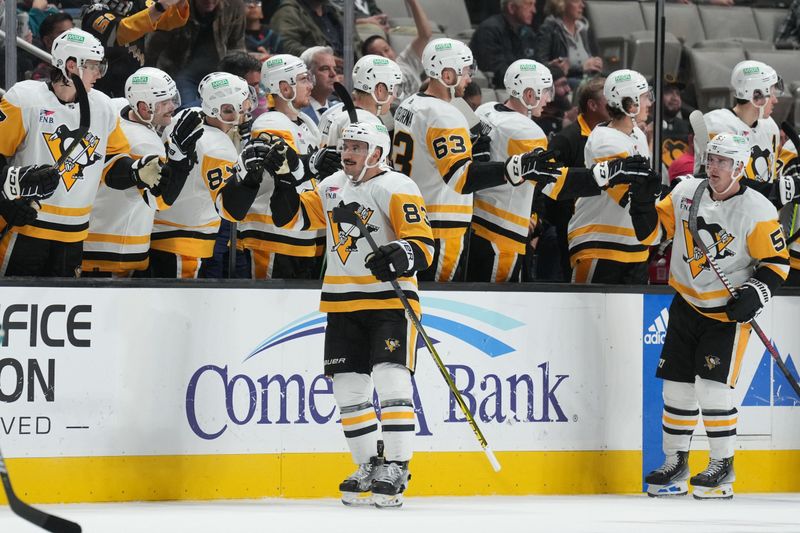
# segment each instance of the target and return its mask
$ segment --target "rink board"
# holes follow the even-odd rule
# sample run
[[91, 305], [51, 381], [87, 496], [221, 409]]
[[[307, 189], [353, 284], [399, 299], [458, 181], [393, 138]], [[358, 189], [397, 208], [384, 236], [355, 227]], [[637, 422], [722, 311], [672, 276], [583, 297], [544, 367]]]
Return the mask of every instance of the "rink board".
[[[321, 375], [325, 316], [317, 312], [319, 293], [317, 289], [199, 288], [142, 287], [114, 288], [3, 287], [0, 313], [8, 338], [0, 348], [0, 440], [18, 491], [34, 502], [56, 502], [334, 496], [339, 482], [351, 469], [329, 381]], [[649, 369], [660, 348], [668, 295], [576, 292], [436, 291], [423, 294], [424, 325], [505, 469], [494, 474], [425, 349], [420, 349], [414, 391], [418, 431], [410, 492], [417, 495], [626, 493], [641, 490], [642, 471], [659, 458], [658, 382]], [[739, 491], [800, 491], [800, 483], [780, 474], [800, 468], [800, 409], [765, 357], [763, 346], [752, 338], [736, 392], [743, 399], [737, 467]], [[779, 296], [760, 320], [766, 332], [780, 331], [776, 344], [789, 364], [800, 343], [797, 297]], [[693, 463], [705, 462], [703, 435], [696, 436]], [[653, 328], [654, 315], [662, 317], [662, 325]]]

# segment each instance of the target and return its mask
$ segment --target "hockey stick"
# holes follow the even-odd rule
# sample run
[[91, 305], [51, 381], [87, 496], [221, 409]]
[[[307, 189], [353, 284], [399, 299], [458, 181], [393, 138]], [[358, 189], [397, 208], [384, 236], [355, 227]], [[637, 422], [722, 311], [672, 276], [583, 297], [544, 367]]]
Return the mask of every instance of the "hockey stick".
[[705, 123], [703, 114], [700, 110], [695, 110], [690, 114], [689, 119], [690, 124], [694, 133], [695, 142], [698, 146], [698, 150], [695, 150], [694, 158], [694, 175], [698, 175], [702, 167], [705, 156], [706, 148], [709, 141], [709, 137], [707, 127]]
[[354, 124], [358, 122], [357, 112], [351, 96], [347, 89], [341, 83], [335, 82], [334, 85], [334, 91], [339, 98], [348, 114], [350, 123]]
[[[391, 285], [401, 302], [407, 314], [420, 335], [433, 358], [436, 365], [451, 391], [493, 468], [496, 472], [500, 471], [501, 466], [474, 418], [465, 403], [426, 332], [404, 293], [396, 280], [391, 280]], [[378, 246], [361, 219], [355, 212], [343, 207], [334, 207], [333, 212], [333, 220], [338, 223], [344, 223], [356, 226], [366, 239], [374, 253], [378, 253]]]
[[[699, 234], [697, 223], [697, 217], [700, 203], [708, 181], [704, 179], [698, 186], [693, 196], [689, 214], [689, 229], [696, 246], [697, 246], [705, 257], [708, 264], [733, 298], [739, 298], [737, 293], [725, 274], [710, 255]], [[749, 321], [749, 322], [759, 338], [776, 363], [796, 394], [800, 397], [800, 386], [788, 369], [775, 348], [769, 340], [754, 318]]]
[[[781, 122], [781, 129], [792, 142], [796, 151], [800, 151], [800, 137], [794, 127], [786, 121]], [[800, 228], [787, 238], [786, 242], [787, 246], [790, 245], [800, 237]], [[793, 208], [795, 216], [792, 217], [790, 229], [792, 229], [797, 211], [798, 207], [795, 204]]]
[[10, 479], [2, 454], [0, 452], [0, 475], [11, 510], [17, 515], [23, 519], [35, 525], [53, 533], [82, 533], [81, 525], [44, 512], [29, 505], [18, 498], [13, 490]]

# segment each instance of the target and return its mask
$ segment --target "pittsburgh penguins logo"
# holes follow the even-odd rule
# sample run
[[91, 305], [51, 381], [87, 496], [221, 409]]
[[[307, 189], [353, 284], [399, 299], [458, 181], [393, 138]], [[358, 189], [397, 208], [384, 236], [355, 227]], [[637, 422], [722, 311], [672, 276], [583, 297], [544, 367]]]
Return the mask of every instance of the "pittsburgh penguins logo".
[[680, 139], [676, 139], [665, 139], [662, 143], [662, 163], [668, 167], [673, 162], [684, 154], [688, 149], [688, 145], [686, 141]]
[[[736, 255], [729, 246], [736, 238], [716, 223], [706, 223], [702, 217], [697, 218], [697, 230], [699, 237], [704, 241], [698, 245], [705, 245], [709, 253], [715, 260], [719, 260]], [[694, 242], [687, 220], [683, 220], [683, 233], [685, 241], [686, 250], [693, 250], [691, 257], [683, 256], [683, 260], [688, 264], [693, 278], [697, 277], [703, 270], [709, 269], [706, 259], [702, 251]]]
[[751, 158], [747, 166], [747, 176], [758, 181], [770, 181], [772, 175], [776, 149], [778, 147], [768, 148], [764, 148], [757, 146], [753, 146], [751, 150]]
[[[345, 264], [352, 253], [358, 250], [357, 243], [363, 236], [357, 226], [344, 223], [338, 223], [334, 221], [333, 214], [333, 210], [327, 212], [328, 219], [333, 230], [336, 242], [330, 251], [336, 252], [343, 264]], [[372, 209], [360, 205], [354, 202], [347, 204], [340, 203], [340, 207], [343, 207], [354, 212], [360, 217], [368, 231], [372, 233], [378, 230], [378, 227], [368, 223], [374, 212]]]
[[64, 152], [72, 147], [75, 142], [81, 143], [73, 149], [67, 158], [57, 167], [65, 186], [68, 191], [72, 188], [76, 181], [84, 177], [84, 170], [102, 158], [96, 151], [100, 141], [99, 137], [89, 132], [79, 139], [77, 130], [71, 130], [64, 124], [58, 126], [53, 133], [41, 133], [54, 161], [60, 160]]

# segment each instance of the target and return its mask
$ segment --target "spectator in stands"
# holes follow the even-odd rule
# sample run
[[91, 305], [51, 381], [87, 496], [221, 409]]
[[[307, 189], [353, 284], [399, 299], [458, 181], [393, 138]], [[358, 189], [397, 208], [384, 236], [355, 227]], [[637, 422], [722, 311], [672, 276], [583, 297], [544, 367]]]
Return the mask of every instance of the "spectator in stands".
[[191, 10], [189, 23], [182, 27], [171, 31], [155, 31], [147, 44], [147, 62], [169, 73], [174, 79], [178, 87], [183, 102], [190, 102], [198, 99], [197, 87], [204, 76], [214, 71], [221, 58], [233, 51], [244, 51], [245, 18], [243, 0], [189, 0]]
[[530, 25], [536, 10], [535, 0], [502, 0], [502, 13], [491, 16], [482, 22], [475, 31], [470, 42], [470, 47], [473, 52], [478, 68], [485, 72], [490, 72], [494, 74], [492, 79], [495, 87], [502, 88], [504, 75], [510, 64], [519, 59], [534, 59], [536, 42], [534, 33]]
[[536, 122], [542, 129], [549, 139], [556, 133], [562, 130], [563, 127], [572, 123], [575, 119], [577, 115], [577, 109], [572, 104], [572, 95], [570, 85], [563, 71], [558, 66], [550, 65], [549, 68], [553, 77], [553, 82], [554, 94], [553, 98], [545, 107], [542, 111], [541, 116], [536, 118]]
[[[327, 0], [283, 0], [273, 16], [271, 23], [273, 29], [278, 32], [283, 42], [283, 52], [294, 55], [299, 57], [308, 48], [315, 46], [328, 46], [333, 49], [337, 64], [341, 64], [344, 50], [343, 33], [343, 22], [337, 9]], [[354, 50], [360, 50], [361, 43], [356, 33], [354, 37]]]
[[306, 50], [300, 55], [300, 59], [306, 64], [309, 73], [313, 75], [314, 81], [314, 86], [312, 90], [309, 105], [300, 110], [306, 113], [317, 125], [321, 116], [331, 105], [330, 97], [334, 91], [334, 83], [337, 79], [336, 66], [333, 50], [329, 47], [317, 46]]
[[681, 157], [689, 148], [689, 140], [690, 126], [688, 121], [681, 116], [682, 102], [681, 90], [685, 89], [685, 84], [679, 81], [671, 73], [664, 76], [662, 100], [663, 119], [662, 136], [662, 162], [665, 172], [674, 161]]
[[[62, 33], [74, 27], [73, 18], [69, 13], [59, 12], [50, 15], [43, 20], [39, 27], [40, 36], [42, 49], [48, 52], [51, 52], [53, 42], [56, 37]], [[52, 66], [50, 62], [41, 62], [33, 72], [32, 79], [45, 81], [49, 79]]]
[[28, 11], [28, 24], [35, 39], [40, 39], [41, 35], [40, 26], [44, 19], [53, 14], [59, 13], [59, 10], [53, 4], [48, 4], [47, 0], [33, 0], [30, 4], [30, 8]]
[[245, 34], [245, 43], [247, 51], [261, 62], [264, 61], [274, 54], [280, 53], [280, 38], [277, 33], [262, 23], [264, 17], [262, 9], [261, 0], [245, 0], [245, 19], [246, 23]]
[[262, 0], [263, 23], [269, 25], [271, 24], [271, 19], [277, 9], [281, 3], [281, 0]]
[[800, 48], [800, 0], [793, 0], [790, 6], [786, 17], [777, 30], [775, 36], [775, 43], [778, 48]]
[[102, 0], [90, 5], [83, 11], [81, 19], [81, 28], [98, 38], [104, 47], [108, 66], [107, 74], [96, 82], [95, 88], [112, 97], [124, 97], [125, 83], [129, 76], [144, 66], [145, 35], [157, 30], [168, 31], [184, 26], [189, 18], [189, 5], [187, 0], [159, 0], [146, 5], [145, 0], [122, 1], [116, 0]]
[[[595, 77], [584, 82], [578, 89], [578, 106], [579, 114], [575, 122], [564, 128], [550, 139], [548, 148], [554, 152], [559, 163], [567, 167], [585, 167], [584, 156], [584, 147], [590, 133], [598, 123], [610, 121], [606, 106], [607, 102], [603, 93], [605, 78]], [[561, 271], [561, 280], [567, 282], [571, 279], [567, 233], [568, 223], [574, 211], [574, 200], [553, 201], [545, 197], [544, 216], [555, 228]]]
[[421, 62], [422, 52], [432, 36], [431, 26], [427, 16], [417, 0], [405, 0], [414, 20], [418, 36], [398, 55], [386, 40], [377, 34], [365, 40], [362, 47], [362, 55], [373, 54], [382, 56], [394, 61], [399, 65], [403, 75], [403, 79], [398, 96], [398, 100], [420, 91], [421, 77], [424, 70]]
[[585, 76], [595, 75], [603, 70], [603, 60], [598, 57], [588, 34], [589, 23], [583, 16], [584, 0], [548, 0], [546, 7], [547, 17], [539, 30], [535, 42], [535, 59], [544, 63], [551, 63], [560, 67], [567, 76], [572, 87], [576, 88]]
[[[377, 5], [375, 0], [354, 1], [354, 12], [356, 24], [372, 24], [380, 27], [385, 34], [389, 32], [388, 18]], [[344, 12], [344, 4], [345, 0], [331, 0], [331, 2], [339, 11], [343, 17]]]

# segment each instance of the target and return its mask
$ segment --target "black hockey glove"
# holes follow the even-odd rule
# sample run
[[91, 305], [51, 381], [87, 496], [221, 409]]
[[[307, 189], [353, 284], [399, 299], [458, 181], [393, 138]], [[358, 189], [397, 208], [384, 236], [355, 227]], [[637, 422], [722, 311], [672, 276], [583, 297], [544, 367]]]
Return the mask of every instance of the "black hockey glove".
[[5, 169], [2, 175], [4, 181], [0, 194], [4, 200], [13, 200], [19, 198], [26, 198], [30, 200], [40, 200], [50, 198], [58, 187], [60, 176], [56, 168], [49, 165], [31, 165], [19, 167], [10, 166]]
[[770, 196], [775, 198], [780, 206], [784, 206], [791, 203], [795, 204], [800, 203], [800, 174], [787, 174], [785, 173], [773, 182], [773, 190]]
[[31, 199], [23, 198], [12, 200], [0, 200], [0, 214], [9, 226], [24, 226], [33, 223], [37, 218], [38, 212], [32, 205]]
[[410, 269], [414, 262], [414, 252], [412, 247], [407, 241], [401, 240], [397, 240], [389, 243], [378, 248], [377, 252], [369, 254], [366, 260], [365, 265], [377, 279], [384, 282], [394, 280], [399, 276], [404, 274]]
[[593, 165], [592, 170], [593, 176], [597, 184], [602, 190], [619, 184], [630, 183], [638, 178], [647, 177], [651, 172], [649, 161], [641, 155], [636, 155], [622, 159], [617, 159], [603, 162]]
[[551, 151], [545, 151], [541, 149], [536, 150], [519, 155], [515, 155], [508, 158], [505, 164], [505, 176], [508, 182], [515, 186], [519, 186], [527, 180], [532, 181], [544, 185], [548, 183], [555, 182], [561, 174], [561, 169], [559, 165], [553, 161], [555, 154]]
[[472, 143], [472, 157], [473, 161], [484, 162], [489, 162], [491, 159], [491, 139], [489, 135], [480, 134]]
[[280, 164], [273, 161], [276, 158], [277, 150], [275, 146], [270, 146], [260, 140], [252, 140], [240, 153], [235, 169], [236, 174], [241, 183], [245, 186], [254, 189], [258, 189], [262, 181], [265, 168], [268, 161], [271, 165]]
[[648, 172], [645, 175], [639, 174], [631, 181], [629, 186], [630, 200], [631, 205], [630, 210], [632, 214], [653, 208], [661, 193], [662, 189], [660, 176], [648, 168]]
[[748, 322], [755, 318], [761, 311], [764, 306], [769, 300], [771, 296], [770, 290], [766, 284], [752, 277], [738, 289], [737, 294], [729, 299], [725, 307], [725, 311], [726, 315], [730, 320], [738, 322]]
[[169, 137], [168, 150], [169, 158], [175, 161], [180, 161], [188, 157], [195, 163], [197, 157], [195, 151], [196, 144], [203, 134], [203, 120], [199, 112], [195, 110], [189, 110], [181, 115], [176, 124]]
[[135, 185], [140, 189], [152, 189], [158, 185], [161, 179], [161, 173], [162, 163], [157, 155], [148, 155], [134, 161], [130, 168], [131, 178]]
[[320, 180], [336, 172], [342, 168], [341, 157], [336, 149], [329, 147], [325, 147], [316, 151], [310, 155], [308, 161], [309, 171]]

